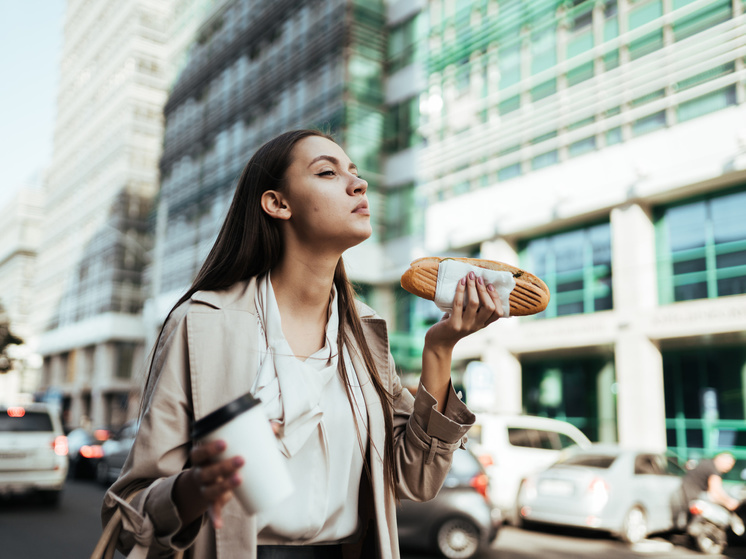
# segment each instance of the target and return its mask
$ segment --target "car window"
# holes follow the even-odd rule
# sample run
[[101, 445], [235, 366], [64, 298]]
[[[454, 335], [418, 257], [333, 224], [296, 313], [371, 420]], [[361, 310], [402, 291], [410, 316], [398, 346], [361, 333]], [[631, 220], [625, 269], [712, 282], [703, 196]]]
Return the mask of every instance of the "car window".
[[466, 450], [457, 449], [453, 454], [453, 460], [451, 468], [448, 475], [462, 481], [466, 482], [481, 472], [481, 466], [476, 458]]
[[0, 432], [51, 432], [54, 430], [50, 416], [47, 412], [28, 411], [21, 408], [10, 408], [4, 413], [0, 413]]
[[657, 462], [656, 456], [652, 455], [642, 454], [635, 457], [634, 471], [635, 475], [663, 475], [664, 471]]
[[668, 456], [665, 460], [665, 469], [667, 474], [681, 477], [685, 475], [686, 471], [680, 466], [677, 459], [672, 456]]
[[576, 444], [576, 442], [568, 436], [552, 430], [528, 428], [508, 427], [508, 438], [511, 445], [520, 447], [535, 448], [551, 450], [559, 450]]
[[574, 445], [578, 445], [578, 441], [563, 433], [557, 433], [558, 439], [559, 439], [560, 449], [564, 449]]
[[537, 431], [533, 429], [513, 427], [508, 427], [508, 438], [509, 442], [512, 446], [532, 448], [541, 448], [541, 445]]
[[481, 444], [482, 442], [482, 425], [478, 424], [474, 424], [468, 431], [468, 440], [474, 443]]
[[559, 459], [558, 464], [573, 465], [597, 468], [607, 469], [612, 465], [617, 456], [601, 454], [574, 454]]

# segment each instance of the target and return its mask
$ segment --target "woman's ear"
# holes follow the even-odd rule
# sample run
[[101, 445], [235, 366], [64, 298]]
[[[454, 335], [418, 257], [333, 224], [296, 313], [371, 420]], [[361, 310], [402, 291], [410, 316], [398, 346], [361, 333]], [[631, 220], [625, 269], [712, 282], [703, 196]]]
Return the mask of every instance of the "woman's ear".
[[280, 192], [273, 190], [267, 190], [262, 194], [261, 201], [262, 209], [271, 217], [279, 219], [286, 220], [290, 218], [291, 212], [286, 200]]

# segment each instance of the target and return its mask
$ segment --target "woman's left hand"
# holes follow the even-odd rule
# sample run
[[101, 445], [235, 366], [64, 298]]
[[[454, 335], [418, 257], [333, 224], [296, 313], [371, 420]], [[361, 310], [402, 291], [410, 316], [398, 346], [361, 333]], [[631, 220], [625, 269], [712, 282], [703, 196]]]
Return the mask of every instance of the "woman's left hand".
[[484, 284], [483, 280], [471, 272], [457, 284], [452, 313], [445, 314], [441, 320], [430, 328], [426, 334], [423, 352], [421, 382], [426, 389], [437, 401], [436, 411], [443, 413], [447, 399], [450, 383], [452, 351], [458, 341], [496, 321], [504, 315], [503, 306], [493, 286]]
[[504, 308], [497, 293], [492, 285], [485, 285], [483, 278], [478, 278], [471, 272], [460, 281], [457, 287], [453, 303], [453, 309], [451, 313], [446, 313], [441, 320], [428, 330], [425, 340], [426, 345], [448, 349], [452, 349], [459, 340], [483, 328], [496, 321], [504, 315]]

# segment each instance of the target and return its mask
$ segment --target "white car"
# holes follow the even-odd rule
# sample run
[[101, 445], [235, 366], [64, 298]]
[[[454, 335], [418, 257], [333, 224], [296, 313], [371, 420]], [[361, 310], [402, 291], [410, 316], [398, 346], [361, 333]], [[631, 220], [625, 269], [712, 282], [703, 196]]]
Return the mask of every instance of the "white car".
[[651, 534], [670, 531], [674, 528], [674, 519], [687, 512], [680, 498], [681, 485], [685, 472], [671, 454], [623, 448], [616, 444], [596, 444], [588, 449], [575, 448], [562, 455], [561, 459], [543, 472], [530, 476], [522, 484], [517, 503], [522, 522], [537, 522], [605, 531], [629, 543], [638, 543]]
[[57, 408], [46, 404], [36, 403], [27, 405], [9, 406], [0, 405], [0, 494], [39, 492], [45, 502], [55, 505], [59, 500], [69, 467], [67, 438], [64, 434]]
[[469, 448], [477, 455], [484, 466], [490, 479], [490, 497], [508, 522], [517, 521], [516, 500], [521, 481], [532, 474], [543, 471], [559, 459], [561, 451], [575, 445], [584, 448], [590, 447], [591, 442], [578, 428], [567, 422], [543, 417], [523, 415], [505, 415], [485, 413], [477, 413], [475, 425], [469, 430]]

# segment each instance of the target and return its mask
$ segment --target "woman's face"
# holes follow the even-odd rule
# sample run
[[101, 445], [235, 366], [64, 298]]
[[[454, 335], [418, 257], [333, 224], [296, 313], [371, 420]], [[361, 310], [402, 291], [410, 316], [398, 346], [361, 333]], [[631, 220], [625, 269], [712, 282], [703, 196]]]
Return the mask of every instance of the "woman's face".
[[319, 136], [310, 136], [298, 141], [292, 152], [292, 162], [286, 173], [286, 187], [283, 192], [290, 210], [289, 226], [302, 242], [309, 242], [318, 249], [324, 246], [343, 251], [369, 238], [372, 233], [367, 195], [367, 182], [358, 176], [357, 168], [338, 144]]

